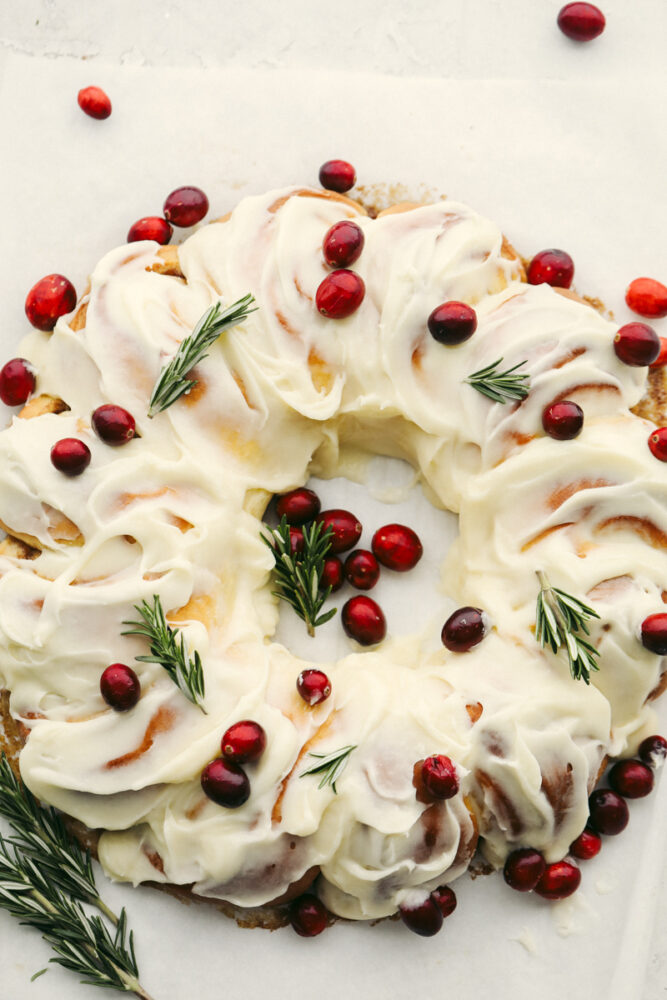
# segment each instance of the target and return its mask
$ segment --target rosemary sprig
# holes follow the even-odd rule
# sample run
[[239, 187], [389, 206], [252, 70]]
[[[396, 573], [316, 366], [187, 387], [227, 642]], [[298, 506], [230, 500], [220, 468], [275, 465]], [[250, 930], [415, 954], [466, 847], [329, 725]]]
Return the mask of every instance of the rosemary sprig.
[[530, 386], [530, 377], [528, 373], [516, 374], [517, 370], [526, 364], [526, 360], [521, 362], [503, 372], [498, 369], [503, 360], [502, 356], [496, 361], [466, 378], [464, 382], [471, 385], [481, 393], [495, 402], [503, 404], [511, 399], [518, 400], [524, 399], [528, 394]]
[[292, 554], [290, 542], [289, 526], [284, 515], [276, 529], [269, 529], [269, 534], [259, 536], [272, 552], [275, 560], [274, 576], [277, 589], [273, 593], [290, 604], [306, 624], [309, 635], [314, 636], [316, 627], [330, 620], [336, 613], [336, 607], [320, 615], [321, 608], [331, 591], [331, 587], [322, 590], [321, 581], [325, 558], [331, 546], [332, 528], [327, 528], [323, 533], [321, 524], [316, 522], [303, 528], [304, 545], [302, 551]]
[[309, 752], [308, 756], [321, 759], [319, 763], [300, 773], [299, 777], [315, 774], [323, 774], [317, 789], [330, 785], [334, 793], [337, 795], [336, 782], [347, 765], [350, 754], [355, 750], [357, 745], [349, 745], [327, 754]]
[[122, 911], [112, 937], [101, 917], [88, 915], [80, 903], [69, 898], [42, 867], [41, 860], [22, 853], [16, 844], [7, 843], [0, 834], [0, 906], [22, 922], [39, 930], [57, 955], [50, 960], [82, 976], [82, 983], [133, 993], [142, 1000], [151, 1000], [139, 982], [132, 932], [127, 936], [126, 911]]
[[137, 661], [158, 663], [165, 669], [175, 684], [187, 698], [206, 714], [202, 701], [205, 695], [205, 683], [202, 665], [199, 653], [195, 650], [193, 659], [187, 658], [184, 635], [180, 632], [180, 643], [176, 640], [180, 630], [168, 626], [159, 596], [153, 594], [153, 606], [144, 600], [140, 605], [135, 605], [135, 610], [140, 614], [142, 621], [126, 621], [122, 623], [136, 627], [126, 631], [122, 635], [141, 635], [150, 641], [150, 655], [142, 655], [134, 657]]
[[7, 840], [26, 856], [38, 863], [41, 871], [67, 895], [97, 907], [116, 927], [119, 923], [119, 918], [104, 902], [98, 894], [89, 850], [83, 850], [67, 829], [60, 813], [52, 807], [40, 805], [26, 786], [17, 779], [4, 753], [0, 758], [0, 815], [8, 821], [12, 830], [12, 836]]
[[536, 637], [543, 647], [548, 644], [554, 653], [564, 646], [566, 650], [573, 679], [583, 679], [586, 684], [590, 684], [590, 671], [600, 670], [596, 659], [600, 652], [588, 641], [576, 633], [582, 632], [589, 636], [589, 630], [586, 624], [587, 620], [600, 617], [595, 610], [578, 599], [557, 588], [551, 586], [545, 573], [538, 570], [537, 574], [541, 588], [537, 601], [536, 622]]
[[257, 308], [250, 308], [256, 300], [250, 293], [223, 310], [219, 301], [205, 312], [196, 325], [191, 334], [184, 338], [172, 360], [163, 368], [153, 390], [150, 400], [148, 414], [151, 418], [174, 403], [182, 395], [188, 392], [197, 384], [197, 380], [186, 378], [192, 368], [207, 356], [206, 352], [224, 330], [243, 322]]

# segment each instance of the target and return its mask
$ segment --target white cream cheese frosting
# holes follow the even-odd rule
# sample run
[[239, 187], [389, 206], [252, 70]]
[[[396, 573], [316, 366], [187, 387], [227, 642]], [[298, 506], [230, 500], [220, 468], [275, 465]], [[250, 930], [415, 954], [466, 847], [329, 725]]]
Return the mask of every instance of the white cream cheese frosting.
[[[83, 330], [61, 317], [52, 335], [32, 333], [19, 349], [37, 368], [39, 391], [65, 400], [68, 411], [15, 420], [0, 436], [0, 522], [40, 550], [35, 559], [0, 557], [0, 671], [15, 715], [30, 731], [20, 759], [23, 777], [34, 793], [102, 832], [98, 854], [107, 871], [117, 879], [193, 884], [196, 892], [251, 907], [275, 899], [306, 873], [319, 871], [318, 892], [332, 912], [355, 919], [389, 916], [416, 889], [427, 892], [465, 872], [479, 832], [488, 859], [499, 865], [514, 846], [535, 846], [551, 861], [562, 858], [588, 818], [587, 798], [605, 754], [625, 752], [650, 722], [647, 699], [660, 682], [663, 663], [637, 639], [642, 618], [660, 609], [667, 572], [667, 518], [664, 469], [646, 446], [651, 426], [630, 412], [646, 389], [645, 370], [624, 366], [613, 353], [614, 326], [588, 305], [545, 286], [527, 286], [497, 227], [465, 206], [448, 201], [371, 219], [347, 199], [298, 188], [244, 199], [225, 221], [203, 227], [177, 249], [181, 276], [157, 272], [157, 245], [139, 242], [110, 252], [92, 274]], [[269, 495], [303, 484], [311, 471], [333, 476], [346, 447], [410, 460], [435, 503], [460, 514], [460, 535], [444, 566], [445, 591], [461, 604], [484, 608], [493, 628], [469, 653], [429, 652], [419, 638], [393, 640], [324, 665], [333, 687], [331, 698], [312, 709], [298, 695], [294, 682], [307, 663], [271, 640], [278, 614], [269, 581], [272, 557], [260, 540], [259, 514]], [[592, 632], [601, 664], [590, 686], [573, 680], [563, 658], [541, 650], [533, 636], [538, 568], [557, 586], [591, 602], [601, 617]], [[195, 371], [198, 387], [153, 420], [147, 418], [148, 398], [160, 370], [211, 303], [231, 304], [251, 291], [259, 310], [221, 337]], [[136, 604], [155, 595], [204, 664], [207, 715], [188, 702], [159, 665], [133, 662], [146, 644], [122, 634]], [[343, 321], [324, 319], [314, 306], [315, 291], [326, 273], [320, 246], [330, 225], [353, 217], [366, 234], [364, 251], [355, 266], [367, 286], [359, 311]], [[267, 732], [267, 749], [258, 764], [248, 765], [251, 798], [239, 809], [226, 809], [205, 798], [199, 778], [231, 722], [254, 718]], [[522, 404], [494, 404], [463, 382], [468, 375], [502, 357], [507, 368], [524, 360], [532, 391]], [[479, 325], [472, 339], [454, 349], [437, 344], [425, 327], [431, 309], [450, 298], [474, 304]], [[436, 752], [448, 755], [457, 765], [461, 788], [455, 798], [431, 805], [418, 800], [413, 782], [414, 763]], [[134, 665], [141, 680], [142, 698], [130, 712], [116, 713], [100, 698], [99, 677], [113, 661]], [[123, 406], [135, 417], [139, 436], [120, 448], [109, 448], [91, 430], [91, 412], [104, 402]], [[542, 431], [541, 410], [556, 398], [575, 399], [586, 412], [583, 433], [574, 441], [555, 442]], [[84, 440], [92, 452], [90, 467], [78, 478], [64, 477], [48, 460], [54, 441], [71, 436]], [[335, 792], [302, 773], [312, 750], [324, 753], [355, 744]]]

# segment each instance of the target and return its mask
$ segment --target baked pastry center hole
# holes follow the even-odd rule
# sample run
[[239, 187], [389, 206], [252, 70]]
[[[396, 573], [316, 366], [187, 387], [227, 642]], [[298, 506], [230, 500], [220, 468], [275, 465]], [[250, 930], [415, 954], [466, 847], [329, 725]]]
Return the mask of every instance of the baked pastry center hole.
[[[436, 649], [441, 647], [440, 633], [445, 620], [458, 605], [457, 601], [445, 592], [442, 581], [442, 568], [449, 549], [458, 536], [458, 516], [452, 512], [436, 509], [423, 492], [410, 465], [399, 459], [375, 456], [359, 470], [360, 483], [341, 476], [329, 479], [311, 478], [307, 484], [321, 499], [322, 509], [343, 508], [355, 514], [363, 525], [363, 533], [356, 548], [371, 549], [372, 536], [379, 527], [391, 523], [406, 524], [418, 533], [424, 552], [422, 558], [414, 569], [401, 573], [381, 567], [380, 578], [375, 587], [368, 591], [358, 590], [347, 583], [327, 600], [325, 610], [334, 606], [339, 610], [333, 619], [317, 628], [315, 637], [309, 637], [304, 624], [284, 601], [279, 602], [279, 622], [273, 640], [285, 646], [296, 656], [319, 663], [337, 660], [351, 653], [376, 650], [379, 646], [363, 647], [347, 637], [342, 628], [340, 612], [346, 601], [355, 595], [366, 594], [380, 605], [388, 622], [385, 644], [393, 639], [411, 637], [425, 649]], [[339, 555], [343, 562], [350, 552]]]

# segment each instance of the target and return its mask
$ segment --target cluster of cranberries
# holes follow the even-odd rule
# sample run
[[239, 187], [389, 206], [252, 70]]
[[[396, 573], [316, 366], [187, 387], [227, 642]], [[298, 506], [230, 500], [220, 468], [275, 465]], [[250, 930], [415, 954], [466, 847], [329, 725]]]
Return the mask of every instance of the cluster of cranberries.
[[218, 805], [228, 808], [238, 808], [246, 802], [250, 794], [250, 783], [245, 770], [241, 765], [255, 763], [260, 759], [266, 747], [266, 733], [262, 726], [254, 720], [242, 720], [230, 726], [223, 735], [221, 742], [221, 755], [209, 763], [201, 773], [201, 786], [206, 795]]
[[[315, 299], [317, 308], [322, 315], [332, 319], [343, 319], [353, 314], [360, 306], [365, 296], [365, 285], [361, 276], [349, 267], [359, 259], [364, 246], [364, 234], [359, 225], [352, 220], [343, 220], [330, 227], [324, 238], [322, 248], [324, 260], [327, 266], [334, 269], [319, 285]], [[354, 185], [356, 178], [354, 167], [345, 161], [334, 160], [325, 162], [320, 170], [320, 183], [327, 189], [344, 193]]]
[[207, 196], [200, 188], [193, 186], [183, 186], [172, 191], [166, 198], [163, 205], [163, 216], [151, 216], [141, 218], [130, 227], [127, 236], [127, 242], [134, 242], [144, 240], [151, 240], [161, 245], [165, 245], [169, 243], [173, 234], [173, 227], [187, 228], [196, 224], [204, 218], [210, 208]]
[[[613, 765], [608, 774], [609, 788], [598, 788], [589, 796], [589, 820], [584, 830], [570, 846], [570, 857], [579, 860], [589, 860], [598, 854], [601, 849], [603, 836], [617, 835], [625, 829], [629, 820], [629, 812], [626, 800], [644, 797], [650, 793], [654, 784], [654, 768], [661, 764], [667, 754], [667, 740], [660, 735], [646, 737], [640, 745], [637, 759], [620, 760]], [[510, 853], [504, 867], [504, 879], [516, 891], [527, 892], [532, 891], [549, 900], [561, 900], [573, 894], [581, 883], [581, 871], [574, 861], [566, 859], [548, 865], [540, 852], [532, 848], [520, 848]]]
[[[362, 535], [362, 526], [355, 514], [343, 509], [329, 509], [322, 512], [320, 499], [314, 491], [302, 486], [279, 497], [276, 506], [278, 516], [285, 519], [289, 527], [292, 552], [298, 554], [304, 546], [303, 525], [313, 521], [322, 526], [322, 531], [331, 530], [331, 540], [329, 553], [324, 563], [321, 581], [323, 588], [331, 588], [331, 592], [339, 590], [346, 581], [357, 589], [367, 591], [373, 588], [379, 580], [381, 566], [404, 573], [416, 566], [424, 551], [416, 533], [405, 525], [389, 524], [378, 529], [372, 537], [371, 550], [354, 548]], [[367, 647], [379, 643], [386, 636], [386, 619], [378, 603], [365, 595], [359, 595], [349, 599], [342, 608], [341, 619], [346, 634]], [[343, 562], [339, 555], [352, 549]]]

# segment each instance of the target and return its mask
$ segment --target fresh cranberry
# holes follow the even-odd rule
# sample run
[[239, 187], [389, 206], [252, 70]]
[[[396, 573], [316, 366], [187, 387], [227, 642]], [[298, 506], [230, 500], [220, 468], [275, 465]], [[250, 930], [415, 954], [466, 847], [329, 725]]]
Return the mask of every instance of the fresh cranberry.
[[445, 755], [439, 754], [426, 758], [422, 765], [421, 775], [422, 783], [427, 792], [434, 798], [444, 800], [451, 798], [459, 791], [459, 781], [456, 768], [450, 758]]
[[363, 232], [358, 224], [349, 220], [343, 220], [333, 225], [326, 233], [323, 243], [323, 253], [326, 263], [330, 266], [337, 268], [347, 268], [359, 258], [363, 249], [365, 240]]
[[72, 311], [76, 304], [76, 292], [71, 282], [61, 274], [50, 274], [39, 280], [30, 290], [25, 300], [25, 311], [28, 319], [32, 326], [42, 331], [47, 332], [53, 329], [59, 317]]
[[614, 341], [614, 349], [617, 356], [623, 363], [632, 366], [649, 366], [656, 360], [660, 352], [660, 338], [650, 325], [638, 322], [632, 322], [623, 326], [617, 331]]
[[628, 824], [629, 818], [629, 812], [627, 804], [623, 798], [614, 791], [607, 789], [596, 789], [589, 798], [590, 822], [595, 831], [603, 835], [616, 835], [622, 832]]
[[506, 859], [503, 871], [504, 879], [509, 886], [519, 892], [527, 892], [533, 890], [546, 870], [546, 863], [542, 854], [533, 848], [520, 848], [511, 852]]
[[325, 189], [335, 191], [339, 193], [344, 193], [353, 187], [356, 181], [356, 172], [354, 167], [349, 162], [338, 159], [327, 161], [320, 167], [319, 174], [319, 179], [320, 183]]
[[345, 576], [350, 584], [358, 590], [370, 590], [375, 586], [379, 578], [380, 568], [377, 560], [371, 551], [359, 549], [352, 552], [347, 558], [344, 565]]
[[126, 711], [134, 707], [139, 700], [141, 692], [140, 682], [133, 669], [123, 663], [114, 663], [107, 667], [103, 672], [100, 679], [100, 691], [105, 702], [113, 709], [119, 712]]
[[423, 547], [417, 534], [409, 527], [399, 524], [389, 524], [383, 526], [376, 531], [372, 539], [372, 551], [379, 562], [384, 566], [395, 571], [404, 572], [411, 570], [419, 561], [423, 554]]
[[250, 784], [246, 774], [238, 764], [220, 757], [210, 762], [203, 770], [201, 776], [201, 786], [206, 795], [217, 804], [229, 808], [238, 808], [246, 802], [250, 794]]
[[66, 475], [74, 477], [82, 474], [89, 465], [91, 458], [90, 450], [85, 443], [75, 438], [65, 438], [58, 441], [52, 448], [50, 454], [51, 461], [55, 468]]
[[660, 766], [667, 755], [667, 740], [660, 735], [653, 735], [644, 739], [641, 743], [638, 749], [638, 755], [643, 762], [653, 767]]
[[239, 764], [257, 761], [262, 755], [266, 746], [266, 733], [262, 726], [252, 720], [243, 720], [230, 726], [223, 735], [221, 742], [221, 751], [226, 760]]
[[305, 487], [300, 487], [280, 496], [276, 504], [276, 511], [279, 518], [285, 517], [288, 524], [298, 526], [315, 518], [321, 507], [320, 499], [315, 492]]
[[453, 913], [457, 905], [457, 900], [454, 892], [449, 886], [441, 886], [431, 892], [431, 899], [436, 903], [442, 914], [443, 918], [446, 918]]
[[345, 269], [339, 269], [328, 275], [320, 284], [316, 293], [316, 306], [321, 314], [332, 319], [343, 319], [348, 317], [356, 311], [362, 303], [365, 293], [365, 286], [363, 280], [356, 272]]
[[345, 577], [344, 574], [344, 567], [342, 562], [336, 555], [325, 558], [321, 575], [321, 582], [323, 590], [330, 587], [332, 592], [336, 592], [343, 586]]
[[6, 406], [16, 406], [24, 404], [35, 389], [36, 381], [35, 370], [29, 361], [22, 358], [16, 358], [7, 362], [0, 371], [0, 398]]
[[602, 843], [600, 836], [594, 831], [587, 826], [578, 837], [571, 843], [569, 853], [579, 860], [589, 860], [596, 856], [601, 849]]
[[536, 885], [535, 892], [545, 899], [555, 901], [567, 898], [577, 890], [581, 881], [581, 871], [574, 863], [563, 860], [548, 865]]
[[161, 245], [165, 245], [169, 243], [173, 234], [173, 227], [165, 218], [157, 217], [145, 217], [140, 219], [131, 226], [127, 235], [127, 243], [145, 240], [154, 241]]
[[481, 610], [473, 607], [466, 606], [456, 610], [447, 620], [443, 626], [441, 638], [445, 647], [451, 651], [460, 652], [466, 652], [479, 643], [485, 637], [486, 631], [485, 616]]
[[329, 528], [332, 529], [330, 553], [335, 554], [352, 549], [356, 544], [361, 536], [362, 526], [354, 514], [344, 509], [328, 509], [318, 514], [315, 520], [322, 525], [322, 534]]
[[330, 696], [332, 688], [329, 679], [325, 673], [315, 668], [302, 670], [297, 679], [297, 690], [302, 699], [311, 707], [324, 701]]
[[643, 646], [650, 651], [661, 656], [667, 655], [667, 612], [658, 612], [645, 618], [641, 626], [641, 641]]
[[631, 310], [640, 315], [649, 318], [661, 318], [667, 316], [667, 287], [659, 281], [650, 278], [642, 277], [632, 281], [626, 291], [625, 297], [626, 303]]
[[646, 797], [652, 791], [654, 783], [654, 776], [650, 767], [646, 764], [636, 760], [629, 759], [616, 762], [610, 770], [608, 777], [609, 783], [618, 794], [631, 799]]
[[649, 437], [648, 444], [653, 455], [659, 460], [665, 462], [667, 461], [667, 427], [662, 427], [655, 430]]
[[126, 443], [135, 436], [135, 421], [131, 414], [123, 408], [112, 404], [104, 404], [96, 409], [92, 415], [92, 424], [99, 437], [106, 443], [113, 446], [118, 446]]
[[103, 120], [107, 118], [111, 115], [112, 107], [111, 102], [107, 94], [100, 88], [96, 86], [89, 86], [80, 90], [77, 97], [79, 106], [86, 115], [98, 120]]
[[557, 249], [546, 249], [537, 253], [532, 259], [529, 265], [527, 275], [528, 284], [536, 285], [544, 283], [553, 287], [570, 288], [574, 275], [574, 263], [570, 255], [564, 251]]
[[386, 622], [383, 612], [377, 603], [369, 597], [361, 595], [352, 598], [346, 602], [341, 611], [341, 619], [344, 631], [351, 638], [365, 646], [377, 644], [383, 640], [386, 634]]
[[441, 344], [449, 346], [456, 346], [468, 340], [473, 334], [477, 327], [477, 318], [475, 310], [465, 303], [457, 301], [448, 301], [436, 307], [430, 314], [427, 321], [428, 330], [434, 339]]
[[191, 186], [185, 186], [172, 191], [166, 198], [163, 207], [164, 217], [172, 225], [183, 228], [190, 227], [201, 221], [209, 210], [209, 202], [205, 193], [197, 187]]
[[303, 937], [313, 937], [318, 935], [326, 929], [328, 922], [328, 913], [324, 906], [318, 898], [311, 894], [305, 894], [292, 902], [289, 907], [289, 916], [291, 924], [296, 933]]
[[605, 18], [599, 8], [592, 4], [585, 2], [574, 2], [565, 5], [559, 12], [557, 22], [560, 29], [566, 36], [575, 41], [590, 41], [597, 37], [603, 32], [606, 23]]
[[655, 369], [662, 367], [667, 364], [667, 338], [660, 337], [660, 351], [657, 358], [651, 363], [650, 368]]
[[421, 936], [428, 937], [435, 935], [442, 927], [444, 917], [436, 901], [430, 895], [419, 902], [411, 903], [405, 902], [399, 906], [399, 913], [401, 919], [408, 929]]
[[289, 528], [290, 550], [292, 555], [303, 552], [305, 543], [303, 531], [300, 527], [290, 526]]
[[582, 429], [584, 418], [583, 411], [579, 405], [571, 401], [564, 400], [550, 404], [542, 413], [542, 424], [545, 431], [549, 436], [557, 440], [570, 440], [578, 436]]

